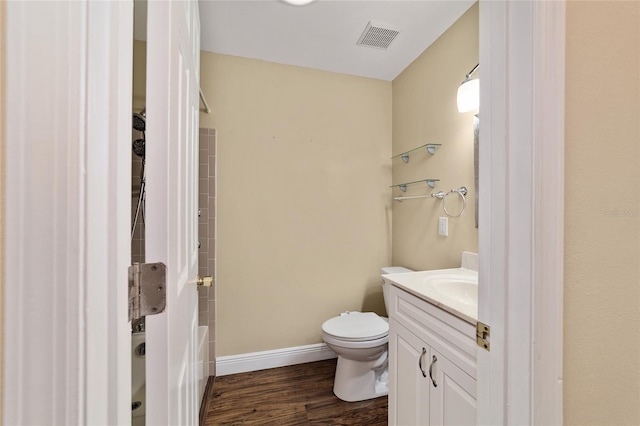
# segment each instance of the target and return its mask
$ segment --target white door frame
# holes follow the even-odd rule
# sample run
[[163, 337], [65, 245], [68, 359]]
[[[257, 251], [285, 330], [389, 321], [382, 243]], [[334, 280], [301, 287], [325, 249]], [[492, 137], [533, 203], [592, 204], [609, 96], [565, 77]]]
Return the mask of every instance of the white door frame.
[[128, 424], [131, 418], [130, 333], [127, 309], [127, 267], [130, 262], [131, 105], [133, 2], [94, 2], [88, 0], [71, 2], [6, 2], [6, 41], [4, 103], [5, 123], [2, 138], [5, 149], [6, 191], [5, 252], [3, 281], [5, 294], [4, 325], [3, 424]]
[[480, 292], [479, 320], [491, 326], [491, 352], [478, 349], [478, 424], [533, 424], [562, 425], [563, 264], [564, 178], [564, 77], [565, 1], [488, 1], [480, 0], [480, 58], [482, 78], [481, 92], [482, 106], [480, 133], [480, 218], [479, 230]]

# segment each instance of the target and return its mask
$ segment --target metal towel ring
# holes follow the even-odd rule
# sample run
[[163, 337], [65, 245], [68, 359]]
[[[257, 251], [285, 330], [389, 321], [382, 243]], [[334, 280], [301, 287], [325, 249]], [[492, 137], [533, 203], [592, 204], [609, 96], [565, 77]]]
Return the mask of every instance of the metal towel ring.
[[[451, 190], [444, 195], [442, 199], [443, 201], [443, 209], [447, 216], [452, 217], [460, 217], [464, 212], [466, 208], [466, 199], [465, 194], [466, 196], [467, 191], [466, 187], [459, 187], [461, 188]], [[454, 193], [456, 193], [461, 197], [463, 204], [462, 208], [457, 215], [452, 215], [448, 210], [446, 206], [446, 200], [447, 196]]]

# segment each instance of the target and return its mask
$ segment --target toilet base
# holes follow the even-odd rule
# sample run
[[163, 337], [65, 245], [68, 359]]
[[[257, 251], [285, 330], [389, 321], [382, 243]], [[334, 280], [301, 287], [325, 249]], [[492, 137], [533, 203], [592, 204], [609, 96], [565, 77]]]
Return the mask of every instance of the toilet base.
[[364, 362], [351, 360], [341, 356], [338, 356], [333, 392], [339, 399], [349, 402], [356, 402], [371, 399], [388, 395], [388, 373], [387, 352], [385, 351], [381, 357], [373, 361]]

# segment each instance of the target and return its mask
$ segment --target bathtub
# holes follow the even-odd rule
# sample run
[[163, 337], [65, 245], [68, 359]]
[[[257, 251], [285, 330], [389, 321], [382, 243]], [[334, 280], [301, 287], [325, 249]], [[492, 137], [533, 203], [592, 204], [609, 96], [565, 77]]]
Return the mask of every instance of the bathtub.
[[132, 333], [131, 356], [132, 388], [132, 426], [145, 426], [146, 399], [145, 372], [145, 332]]
[[[145, 426], [146, 398], [146, 388], [145, 377], [146, 373], [145, 360], [145, 332], [132, 333], [131, 357], [132, 383], [132, 426]], [[199, 396], [199, 406], [202, 400], [209, 375], [209, 359], [208, 326], [199, 326], [197, 339], [198, 347], [198, 358], [197, 373]]]

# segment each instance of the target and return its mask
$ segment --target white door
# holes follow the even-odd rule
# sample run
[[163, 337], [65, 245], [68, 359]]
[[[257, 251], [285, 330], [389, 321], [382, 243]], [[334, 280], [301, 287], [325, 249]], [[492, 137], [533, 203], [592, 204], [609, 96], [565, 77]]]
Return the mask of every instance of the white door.
[[146, 134], [147, 184], [146, 207], [146, 262], [164, 262], [167, 267], [167, 307], [163, 313], [146, 318], [146, 376], [147, 401], [146, 420], [149, 425], [195, 425], [198, 419], [197, 342], [197, 187], [198, 157], [197, 144], [199, 117], [198, 104], [199, 82], [199, 46], [200, 28], [197, 1], [148, 2], [147, 43]]

